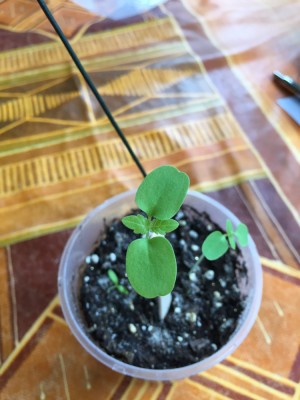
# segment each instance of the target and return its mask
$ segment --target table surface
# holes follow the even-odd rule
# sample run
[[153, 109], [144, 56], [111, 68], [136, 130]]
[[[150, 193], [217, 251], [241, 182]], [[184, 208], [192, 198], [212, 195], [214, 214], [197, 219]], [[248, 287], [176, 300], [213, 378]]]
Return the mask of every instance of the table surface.
[[257, 245], [263, 266], [264, 282], [262, 305], [255, 324], [245, 342], [222, 363], [196, 376], [176, 382], [147, 382], [120, 375], [98, 363], [82, 349], [71, 334], [61, 314], [56, 284], [59, 259], [70, 232], [89, 210], [111, 196], [138, 186], [142, 177], [82, 79], [35, 1], [25, 0], [0, 1], [0, 290], [2, 399], [67, 399], [160, 399], [300, 399], [299, 303], [300, 193], [300, 127], [275, 103], [278, 98], [289, 96], [272, 82], [272, 71], [276, 69], [300, 80], [300, 0], [264, 0], [260, 1], [228, 0], [170, 0], [153, 10], [128, 19], [115, 21], [93, 14], [69, 1], [48, 0], [48, 4], [147, 171], [161, 164], [171, 164], [190, 174], [192, 189], [204, 192], [223, 203], [248, 225]]

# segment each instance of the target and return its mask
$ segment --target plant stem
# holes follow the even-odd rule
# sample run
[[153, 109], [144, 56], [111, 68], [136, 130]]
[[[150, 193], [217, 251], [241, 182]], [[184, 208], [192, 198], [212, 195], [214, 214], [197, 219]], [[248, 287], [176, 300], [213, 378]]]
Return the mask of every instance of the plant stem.
[[150, 230], [150, 226], [152, 218], [151, 216], [148, 216], [149, 228], [148, 233], [147, 231], [146, 238], [148, 239], [150, 239], [154, 236], [152, 236], [153, 232], [151, 231]]
[[204, 259], [204, 255], [203, 252], [191, 269], [191, 272], [195, 271], [196, 269], [202, 261]]
[[103, 110], [110, 122], [113, 127], [121, 139], [126, 148], [142, 174], [145, 178], [147, 174], [144, 169], [136, 155], [127, 140], [119, 126], [102, 97], [98, 91], [91, 78], [83, 66], [69, 42], [46, 4], [44, 0], [37, 0], [42, 10], [61, 40], [76, 66], [81, 74]]

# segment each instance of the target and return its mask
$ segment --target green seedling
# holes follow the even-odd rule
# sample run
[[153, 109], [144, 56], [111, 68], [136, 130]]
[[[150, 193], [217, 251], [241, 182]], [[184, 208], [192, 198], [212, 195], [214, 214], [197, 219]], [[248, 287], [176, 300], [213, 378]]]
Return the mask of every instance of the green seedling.
[[246, 225], [242, 223], [239, 224], [234, 232], [233, 227], [231, 220], [227, 219], [226, 224], [226, 233], [216, 230], [207, 236], [202, 245], [202, 254], [199, 258], [195, 264], [192, 269], [194, 269], [200, 264], [204, 257], [210, 261], [215, 260], [219, 258], [224, 255], [229, 248], [236, 249], [236, 244], [237, 242], [243, 247], [248, 245], [248, 229]]
[[126, 271], [129, 281], [136, 292], [146, 298], [152, 298], [169, 294], [172, 290], [175, 283], [177, 271], [177, 266], [174, 251], [171, 244], [163, 235], [174, 230], [178, 227], [178, 222], [171, 218], [177, 213], [185, 198], [189, 187], [189, 178], [186, 174], [171, 166], [162, 166], [157, 168], [147, 175], [137, 190], [135, 201], [138, 206], [147, 216], [140, 215], [134, 215], [123, 217], [122, 222], [127, 228], [132, 229], [135, 233], [143, 235], [143, 237], [135, 240], [128, 246], [126, 257]]
[[125, 294], [129, 294], [128, 290], [123, 286], [124, 285], [119, 284], [119, 280], [117, 274], [111, 269], [109, 269], [107, 273], [109, 278], [113, 284], [114, 286], [110, 287], [113, 289], [113, 288], [117, 289], [120, 293]]

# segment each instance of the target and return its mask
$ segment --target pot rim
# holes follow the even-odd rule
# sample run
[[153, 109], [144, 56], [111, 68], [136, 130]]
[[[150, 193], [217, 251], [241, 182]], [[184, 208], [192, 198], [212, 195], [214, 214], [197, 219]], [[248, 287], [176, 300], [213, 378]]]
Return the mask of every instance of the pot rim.
[[[248, 334], [252, 327], [256, 319], [261, 302], [262, 292], [262, 270], [257, 250], [254, 242], [250, 234], [248, 247], [250, 256], [254, 264], [247, 267], [249, 271], [252, 266], [255, 282], [254, 288], [250, 292], [248, 296], [248, 301], [240, 319], [242, 322], [235, 330], [226, 344], [221, 348], [210, 356], [196, 363], [177, 368], [165, 369], [157, 369], [143, 368], [128, 364], [109, 355], [94, 343], [90, 337], [88, 337], [84, 330], [83, 324], [77, 321], [75, 313], [76, 306], [73, 305], [74, 296], [66, 291], [67, 283], [70, 278], [67, 274], [66, 266], [73, 250], [74, 245], [80, 234], [98, 214], [112, 205], [127, 198], [131, 200], [137, 190], [133, 189], [112, 197], [101, 204], [88, 213], [84, 219], [75, 229], [72, 233], [64, 249], [60, 263], [58, 277], [58, 290], [62, 308], [65, 319], [75, 337], [88, 352], [99, 361], [116, 371], [125, 374], [138, 378], [153, 380], [168, 380], [179, 379], [190, 376], [210, 368], [220, 362], [234, 351], [242, 342]], [[189, 190], [186, 199], [197, 199], [207, 204], [208, 203], [231, 219], [234, 226], [241, 222], [234, 214], [220, 203], [206, 195], [195, 191]], [[77, 266], [77, 273], [80, 266]]]

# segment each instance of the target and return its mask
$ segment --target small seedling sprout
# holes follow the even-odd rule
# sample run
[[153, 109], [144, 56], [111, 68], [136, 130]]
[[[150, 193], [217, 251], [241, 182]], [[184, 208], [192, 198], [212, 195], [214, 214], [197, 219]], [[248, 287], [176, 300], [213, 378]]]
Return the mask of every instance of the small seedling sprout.
[[248, 229], [246, 225], [242, 223], [238, 224], [236, 230], [234, 231], [232, 223], [228, 218], [226, 221], [226, 233], [217, 230], [209, 234], [204, 241], [202, 245], [202, 253], [192, 268], [193, 270], [200, 264], [204, 257], [210, 261], [215, 260], [223, 256], [230, 247], [235, 250], [237, 241], [241, 247], [248, 246]]
[[119, 284], [119, 279], [116, 273], [111, 269], [109, 269], [107, 273], [109, 278], [113, 284], [114, 285], [110, 288], [113, 289], [117, 289], [120, 293], [125, 294], [129, 294], [128, 290], [123, 286], [124, 285]]

